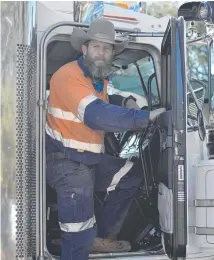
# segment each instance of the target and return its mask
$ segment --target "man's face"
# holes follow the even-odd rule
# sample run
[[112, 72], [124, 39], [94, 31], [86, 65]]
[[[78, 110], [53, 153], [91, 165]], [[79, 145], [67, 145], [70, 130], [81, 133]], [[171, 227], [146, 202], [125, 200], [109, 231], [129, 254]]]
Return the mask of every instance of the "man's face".
[[100, 42], [99, 41], [91, 40], [87, 45], [89, 46], [83, 45], [82, 48], [83, 53], [85, 60], [85, 64], [87, 68], [93, 77], [96, 78], [102, 79], [106, 77], [107, 77], [112, 60], [113, 56], [113, 52], [114, 52], [112, 44]]

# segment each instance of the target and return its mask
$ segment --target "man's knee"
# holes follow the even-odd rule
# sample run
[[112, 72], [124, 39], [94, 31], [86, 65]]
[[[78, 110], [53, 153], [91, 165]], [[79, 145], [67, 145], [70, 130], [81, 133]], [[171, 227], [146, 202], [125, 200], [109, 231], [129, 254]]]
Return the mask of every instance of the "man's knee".
[[126, 167], [126, 173], [120, 181], [118, 186], [122, 189], [135, 189], [140, 186], [141, 183], [143, 179], [143, 174], [141, 166], [137, 163], [135, 161], [135, 163], [127, 161], [125, 165], [129, 165], [129, 167]]

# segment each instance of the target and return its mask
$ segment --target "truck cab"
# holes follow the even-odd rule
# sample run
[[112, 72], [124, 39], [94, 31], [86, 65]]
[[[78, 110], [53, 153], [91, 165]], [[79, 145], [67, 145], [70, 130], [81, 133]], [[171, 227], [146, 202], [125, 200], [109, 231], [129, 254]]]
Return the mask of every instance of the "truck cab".
[[[137, 163], [144, 177], [117, 238], [128, 240], [132, 245], [132, 252], [122, 253], [90, 254], [90, 259], [152, 259], [204, 259], [211, 260], [214, 256], [214, 193], [212, 188], [214, 181], [213, 97], [214, 87], [214, 48], [213, 44], [214, 30], [214, 19], [212, 15], [214, 9], [210, 3], [193, 2], [179, 6], [178, 18], [173, 17], [163, 20], [161, 27], [157, 26], [160, 22], [157, 18], [138, 15], [141, 25], [149, 21], [150, 26], [145, 30], [129, 24], [119, 27], [120, 22], [115, 21], [117, 42], [126, 39], [130, 42], [123, 51], [114, 57], [111, 68], [108, 89], [109, 94], [119, 94], [125, 97], [132, 95], [140, 109], [153, 110], [160, 107], [166, 107], [166, 112], [160, 116], [156, 122], [151, 124], [142, 132], [106, 133], [105, 138], [106, 153], [113, 156], [127, 158]], [[80, 27], [87, 31], [88, 25], [73, 21], [73, 3], [41, 2], [14, 2], [4, 6], [2, 24], [4, 38], [3, 42], [2, 113], [3, 158], [2, 163], [2, 246], [2, 259], [60, 259], [60, 231], [57, 218], [56, 192], [46, 185], [45, 170], [46, 166], [45, 153], [45, 134], [46, 112], [50, 78], [63, 65], [77, 59], [82, 55], [72, 48], [70, 35], [75, 27]], [[192, 21], [202, 21], [201, 32]], [[108, 13], [101, 18], [108, 19]], [[96, 193], [94, 197], [96, 204]]]

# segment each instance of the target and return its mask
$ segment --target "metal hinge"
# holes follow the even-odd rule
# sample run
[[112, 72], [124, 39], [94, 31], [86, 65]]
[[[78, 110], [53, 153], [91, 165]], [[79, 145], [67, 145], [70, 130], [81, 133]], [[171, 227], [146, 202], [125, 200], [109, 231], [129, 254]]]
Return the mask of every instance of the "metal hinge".
[[38, 99], [37, 101], [37, 105], [40, 107], [46, 108], [46, 101], [42, 99]]

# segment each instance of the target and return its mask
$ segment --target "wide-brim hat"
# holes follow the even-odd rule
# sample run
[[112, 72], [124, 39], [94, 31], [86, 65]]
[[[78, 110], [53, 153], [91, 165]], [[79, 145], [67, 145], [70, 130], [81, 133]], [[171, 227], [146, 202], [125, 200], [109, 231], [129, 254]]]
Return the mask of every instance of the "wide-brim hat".
[[115, 40], [115, 29], [113, 23], [107, 20], [103, 19], [97, 19], [93, 21], [92, 21], [87, 32], [80, 28], [74, 28], [74, 29], [71, 35], [71, 44], [73, 48], [81, 52], [82, 52], [82, 45], [88, 41], [92, 40], [96, 40], [102, 42], [109, 43], [113, 45], [114, 45], [115, 54], [119, 53], [128, 45], [128, 41], [124, 41], [120, 43], [116, 43]]

